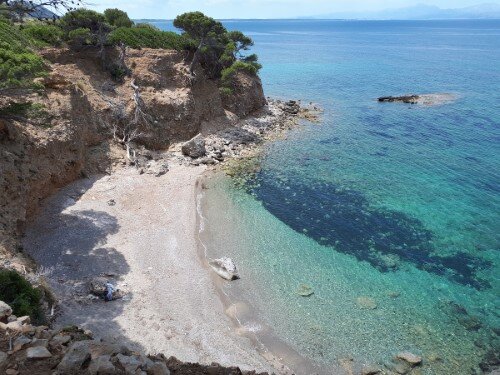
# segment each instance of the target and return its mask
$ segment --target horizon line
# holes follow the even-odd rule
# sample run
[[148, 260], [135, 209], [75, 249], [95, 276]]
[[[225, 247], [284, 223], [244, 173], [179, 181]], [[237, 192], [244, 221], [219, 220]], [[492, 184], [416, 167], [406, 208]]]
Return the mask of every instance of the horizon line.
[[[359, 18], [319, 18], [300, 17], [296, 18], [213, 18], [220, 21], [274, 21], [278, 20], [285, 21], [467, 21], [465, 20], [474, 21], [500, 21], [500, 18], [433, 18], [411, 19], [381, 19]], [[174, 19], [141, 18], [132, 18], [133, 21], [174, 21]]]

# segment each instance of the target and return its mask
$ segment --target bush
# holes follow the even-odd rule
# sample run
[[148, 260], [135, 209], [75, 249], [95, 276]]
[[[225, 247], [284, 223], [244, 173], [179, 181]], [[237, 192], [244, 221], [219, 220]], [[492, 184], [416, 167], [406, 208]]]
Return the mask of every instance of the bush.
[[9, 270], [0, 270], [0, 299], [12, 307], [14, 315], [19, 316], [29, 316], [35, 320], [40, 320], [43, 316], [40, 302], [42, 294], [38, 289], [33, 288], [33, 286], [15, 271]]
[[30, 50], [31, 42], [29, 38], [19, 31], [17, 27], [11, 23], [0, 20], [0, 88], [13, 87], [28, 86], [32, 84], [32, 77], [44, 75], [46, 67], [41, 57], [40, 57]]
[[63, 32], [59, 27], [50, 24], [33, 21], [26, 24], [22, 27], [22, 32], [26, 37], [31, 38], [35, 45], [40, 47], [49, 46], [59, 46], [62, 41]]
[[244, 71], [252, 75], [257, 75], [257, 74], [261, 67], [259, 63], [246, 62], [238, 60], [239, 61], [234, 62], [231, 66], [222, 70], [221, 76], [221, 80], [223, 87], [229, 88], [232, 86], [234, 77], [238, 71]]
[[173, 49], [180, 50], [184, 49], [187, 44], [187, 42], [185, 38], [173, 32], [169, 32], [161, 31], [155, 28], [144, 27], [142, 26], [132, 28], [120, 27], [111, 32], [108, 39], [108, 43], [115, 44], [122, 42], [129, 47], [138, 49], [143, 47], [148, 48], [152, 48]]

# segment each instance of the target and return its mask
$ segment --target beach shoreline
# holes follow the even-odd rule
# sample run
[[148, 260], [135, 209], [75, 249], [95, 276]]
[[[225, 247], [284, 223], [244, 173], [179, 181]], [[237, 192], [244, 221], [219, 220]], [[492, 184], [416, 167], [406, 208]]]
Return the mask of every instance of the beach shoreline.
[[[280, 373], [291, 373], [278, 358], [261, 349], [247, 336], [235, 329], [234, 321], [228, 316], [216, 285], [218, 281], [200, 252], [196, 240], [198, 228], [197, 220], [197, 201], [202, 178], [209, 167], [194, 164], [174, 151], [168, 159], [169, 171], [159, 176], [142, 172], [130, 167], [119, 169], [110, 175], [93, 177], [77, 181], [65, 187], [46, 200], [40, 213], [27, 228], [23, 243], [25, 250], [44, 271], [44, 277], [58, 302], [54, 326], [78, 325], [93, 332], [95, 337], [116, 340], [137, 350], [174, 356], [183, 361], [210, 364], [214, 362], [228, 366], [237, 366], [244, 370]], [[88, 284], [96, 277], [107, 278], [123, 291], [125, 298], [107, 303], [89, 294]], [[267, 124], [266, 136], [279, 127], [283, 132], [293, 124], [276, 126], [277, 122]], [[241, 151], [254, 149], [258, 147], [243, 145]]]

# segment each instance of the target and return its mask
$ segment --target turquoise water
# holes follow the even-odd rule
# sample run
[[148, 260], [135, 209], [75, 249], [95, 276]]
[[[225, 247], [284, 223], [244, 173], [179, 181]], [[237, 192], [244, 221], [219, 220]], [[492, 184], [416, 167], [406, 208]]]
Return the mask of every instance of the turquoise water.
[[[500, 235], [500, 21], [363, 22], [359, 21], [227, 21], [226, 27], [241, 30], [255, 38], [255, 51], [265, 66], [261, 74], [267, 96], [293, 98], [319, 103], [325, 110], [321, 124], [308, 124], [268, 147], [262, 161], [262, 170], [246, 191], [237, 190], [226, 177], [213, 179], [204, 199], [206, 241], [210, 256], [231, 256], [240, 269], [242, 280], [226, 286], [226, 292], [254, 306], [260, 319], [293, 348], [314, 361], [327, 367], [352, 357], [354, 367], [374, 362], [391, 367], [390, 358], [399, 351], [408, 350], [424, 356], [424, 374], [483, 374], [497, 362], [500, 351], [499, 249]], [[376, 97], [409, 93], [452, 93], [457, 99], [451, 103], [432, 107], [377, 103]], [[307, 298], [297, 295], [301, 283], [310, 286], [315, 293]]]

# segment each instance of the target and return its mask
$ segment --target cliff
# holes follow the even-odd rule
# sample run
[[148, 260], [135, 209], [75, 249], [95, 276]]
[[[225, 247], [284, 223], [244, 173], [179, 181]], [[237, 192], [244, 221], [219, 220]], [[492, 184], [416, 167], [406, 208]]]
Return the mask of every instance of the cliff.
[[[123, 162], [124, 149], [112, 138], [117, 125], [130, 123], [138, 116], [137, 103], [140, 103], [140, 114], [149, 120], [140, 125], [140, 137], [134, 141], [152, 150], [166, 150], [171, 143], [187, 140], [199, 133], [206, 134], [229, 127], [241, 118], [262, 107], [266, 102], [259, 78], [241, 72], [235, 77], [234, 95], [222, 98], [215, 81], [206, 78], [201, 67], [197, 67], [194, 79], [190, 74], [182, 52], [157, 49], [128, 50], [125, 60], [131, 74], [118, 80], [113, 79], [108, 71], [103, 69], [96, 50], [89, 47], [80, 51], [63, 48], [49, 48], [40, 52], [48, 64], [50, 73], [37, 83], [44, 88], [37, 91], [8, 91], [0, 97], [0, 106], [4, 112], [0, 120], [0, 258], [4, 263], [12, 261], [12, 256], [19, 253], [18, 239], [27, 221], [34, 215], [41, 201], [59, 188], [85, 175], [108, 172], [117, 164]], [[111, 49], [105, 53], [118, 56], [119, 51]], [[22, 267], [22, 259], [16, 267]]]

